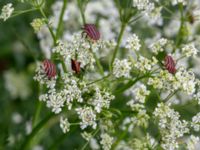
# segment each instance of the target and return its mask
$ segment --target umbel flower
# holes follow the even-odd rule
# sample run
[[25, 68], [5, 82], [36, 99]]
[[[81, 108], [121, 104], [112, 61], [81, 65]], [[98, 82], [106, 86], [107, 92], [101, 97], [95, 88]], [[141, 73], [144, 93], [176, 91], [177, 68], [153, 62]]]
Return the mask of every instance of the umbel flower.
[[2, 9], [2, 11], [0, 15], [0, 19], [3, 19], [5, 21], [11, 16], [14, 10], [13, 6], [12, 8], [12, 3], [7, 3], [9, 4], [4, 5]]

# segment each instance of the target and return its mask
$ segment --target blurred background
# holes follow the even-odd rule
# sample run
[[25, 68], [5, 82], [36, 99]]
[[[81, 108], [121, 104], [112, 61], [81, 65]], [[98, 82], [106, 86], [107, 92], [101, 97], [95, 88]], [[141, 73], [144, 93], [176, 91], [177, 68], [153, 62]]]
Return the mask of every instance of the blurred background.
[[[38, 92], [38, 85], [33, 79], [35, 71], [36, 59], [40, 60], [44, 57], [44, 53], [41, 47], [40, 42], [37, 36], [34, 32], [30, 24], [34, 18], [35, 18], [41, 15], [35, 11], [12, 18], [11, 18], [5, 22], [0, 21], [0, 113], [0, 150], [17, 149], [26, 136], [31, 130], [31, 120], [35, 110], [38, 100], [39, 93]], [[41, 142], [35, 146], [34, 150], [51, 149], [62, 149], [67, 148], [72, 149], [81, 148], [86, 141], [81, 138], [79, 128], [73, 127], [68, 135], [64, 135], [59, 128], [58, 122], [58, 118], [55, 117], [47, 126], [49, 126], [40, 132], [40, 133], [32, 144], [37, 143], [41, 137]], [[89, 22], [97, 22], [103, 35], [107, 39], [116, 38], [119, 28], [119, 22], [115, 20], [118, 16], [117, 10], [114, 7], [113, 2], [104, 0], [95, 3], [91, 3], [86, 13], [86, 17], [90, 19]], [[168, 30], [161, 26], [157, 25], [148, 27], [142, 21], [139, 25], [132, 25], [128, 27], [124, 37], [128, 37], [132, 31], [138, 34], [140, 38], [146, 39], [146, 43], [161, 36], [156, 34], [166, 30], [166, 37], [169, 33]], [[179, 105], [173, 107], [187, 120], [197, 113], [200, 109], [196, 102], [185, 102]], [[70, 32], [77, 31], [81, 26], [81, 18], [77, 19], [77, 22], [73, 23], [73, 15], [69, 15], [69, 17], [66, 21], [66, 28], [74, 26], [74, 29], [70, 28], [71, 30], [64, 35], [64, 38], [69, 38]], [[0, 9], [5, 4], [12, 2], [16, 10], [25, 10], [30, 8], [30, 5], [26, 4], [20, 4], [19, 2], [11, 0], [0, 0]], [[46, 7], [45, 11], [48, 16], [53, 14], [52, 9], [52, 4], [56, 3], [57, 0], [48, 0], [46, 3]], [[43, 118], [49, 114], [50, 110], [42, 103], [42, 109], [41, 118]], [[113, 9], [106, 9], [107, 12], [110, 16], [106, 14], [100, 13], [105, 11], [105, 9], [97, 9], [95, 14], [95, 8], [111, 7]], [[78, 12], [77, 8], [73, 8], [74, 4], [72, 0], [68, 7], [69, 9]], [[110, 30], [104, 27], [113, 24]], [[170, 24], [169, 20], [162, 20], [166, 24]], [[197, 62], [190, 62], [191, 66], [196, 63], [198, 66], [198, 59]], [[156, 98], [156, 96], [152, 94], [150, 98]], [[90, 14], [94, 15], [90, 18], [89, 18]], [[199, 67], [195, 70], [199, 72]], [[148, 104], [150, 109], [152, 104]], [[167, 14], [169, 18], [172, 16]], [[116, 21], [114, 25], [112, 21]], [[144, 55], [148, 55], [144, 51]], [[168, 29], [172, 29], [170, 26]], [[156, 106], [152, 106], [153, 109]]]

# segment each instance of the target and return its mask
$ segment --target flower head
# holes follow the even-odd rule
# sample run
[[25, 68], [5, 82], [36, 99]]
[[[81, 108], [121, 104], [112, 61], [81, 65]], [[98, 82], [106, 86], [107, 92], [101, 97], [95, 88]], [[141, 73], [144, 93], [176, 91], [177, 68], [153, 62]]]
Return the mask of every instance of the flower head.
[[2, 9], [2, 11], [0, 15], [0, 19], [3, 19], [5, 21], [11, 16], [14, 10], [13, 6], [12, 8], [12, 3], [7, 3], [9, 4], [4, 5]]

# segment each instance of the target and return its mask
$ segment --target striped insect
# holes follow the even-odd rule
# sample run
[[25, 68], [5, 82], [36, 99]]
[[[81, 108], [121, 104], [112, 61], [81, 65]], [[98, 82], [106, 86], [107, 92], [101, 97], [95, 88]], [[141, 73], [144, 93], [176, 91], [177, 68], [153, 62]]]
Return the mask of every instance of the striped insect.
[[85, 33], [87, 38], [88, 36], [91, 40], [96, 41], [100, 39], [100, 33], [94, 24], [85, 24], [83, 28], [83, 33]]
[[55, 64], [50, 61], [51, 60], [45, 59], [42, 64], [43, 66], [44, 71], [46, 75], [49, 79], [55, 77], [56, 75], [56, 68]]
[[75, 71], [76, 74], [79, 74], [81, 70], [81, 66], [80, 68], [81, 63], [76, 60], [71, 59], [71, 67], [73, 71]]
[[167, 55], [164, 60], [164, 65], [166, 69], [167, 69], [169, 73], [175, 74], [176, 72], [176, 64], [172, 57], [168, 55]]

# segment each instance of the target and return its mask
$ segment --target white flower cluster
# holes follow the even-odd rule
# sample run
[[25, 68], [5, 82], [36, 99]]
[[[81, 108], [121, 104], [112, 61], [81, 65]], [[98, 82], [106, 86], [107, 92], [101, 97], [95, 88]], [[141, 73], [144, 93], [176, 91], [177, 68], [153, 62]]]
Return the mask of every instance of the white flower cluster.
[[195, 47], [193, 43], [191, 43], [186, 45], [182, 48], [182, 52], [184, 56], [188, 57], [192, 56], [196, 56], [198, 51]]
[[191, 135], [189, 138], [189, 139], [186, 144], [187, 144], [187, 150], [196, 150], [197, 147], [196, 146], [199, 141], [200, 141], [199, 137], [193, 136], [195, 135]]
[[149, 85], [153, 85], [154, 88], [160, 89], [167, 90], [172, 92], [178, 89], [180, 89], [182, 90], [189, 95], [193, 95], [195, 91], [196, 80], [195, 77], [194, 73], [191, 71], [187, 71], [185, 68], [181, 67], [177, 70], [175, 76], [169, 73], [168, 71], [164, 70], [165, 71], [161, 70], [160, 72], [157, 76], [153, 78], [149, 78], [148, 83]]
[[82, 129], [84, 129], [89, 126], [92, 126], [93, 129], [95, 129], [97, 125], [96, 122], [96, 114], [92, 108], [90, 107], [80, 107], [82, 108], [77, 108], [76, 111], [79, 116], [80, 120], [81, 118], [81, 122], [80, 124]]
[[57, 114], [61, 112], [64, 105], [68, 105], [67, 106], [69, 110], [72, 108], [72, 102], [75, 100], [80, 103], [83, 101], [82, 95], [80, 88], [79, 89], [78, 79], [72, 76], [70, 75], [72, 74], [63, 74], [62, 79], [64, 86], [63, 84], [63, 89], [59, 91], [54, 88], [50, 88], [50, 89], [46, 94], [42, 94], [39, 99], [42, 101], [46, 102], [47, 106], [48, 107], [52, 109], [52, 113], [53, 112]]
[[135, 93], [135, 99], [141, 103], [144, 103], [146, 98], [146, 95], [147, 97], [150, 93], [150, 91], [148, 91], [145, 85], [141, 84], [140, 87], [136, 88], [133, 93]]
[[113, 139], [114, 141], [113, 137], [112, 137], [106, 133], [102, 133], [104, 134], [101, 134], [101, 139], [100, 143], [102, 146], [104, 150], [110, 150], [113, 143]]
[[146, 112], [144, 104], [145, 103], [146, 95], [147, 97], [150, 93], [151, 92], [147, 90], [145, 85], [141, 84], [140, 84], [138, 88], [132, 89], [131, 94], [133, 96], [135, 96], [135, 99], [132, 99], [126, 103], [128, 104], [126, 105], [130, 106], [132, 111], [137, 112], [137, 114], [135, 116], [128, 119], [125, 124], [129, 124], [131, 123], [130, 127], [129, 128], [130, 131], [132, 127], [133, 129], [133, 126], [138, 126], [147, 127], [148, 125], [148, 121], [150, 117], [149, 116]]
[[162, 7], [155, 7], [145, 18], [149, 23], [151, 25], [155, 25], [153, 24], [159, 25], [161, 25], [159, 26], [163, 25], [163, 19], [161, 15]]
[[2, 9], [2, 11], [0, 15], [0, 19], [3, 19], [5, 21], [11, 16], [14, 10], [13, 6], [12, 8], [12, 3], [7, 3], [9, 4], [4, 5]]
[[195, 76], [193, 72], [192, 71], [188, 71], [184, 68], [182, 67], [181, 66], [175, 75], [176, 78], [178, 82], [181, 89], [189, 95], [190, 95], [194, 94], [195, 90], [195, 87], [197, 83], [196, 82]]
[[167, 39], [163, 38], [162, 38], [158, 40], [157, 41], [150, 45], [150, 49], [151, 49], [153, 53], [157, 55], [159, 52], [163, 52], [166, 45], [167, 45], [168, 41]]
[[95, 89], [94, 96], [90, 99], [90, 103], [94, 106], [94, 108], [98, 114], [99, 113], [102, 111], [102, 108], [109, 108], [110, 104], [110, 101], [114, 99], [114, 96], [112, 95], [108, 92], [104, 90], [105, 91], [101, 91], [98, 87], [95, 87]]
[[135, 97], [134, 103], [137, 102], [141, 103], [145, 103], [146, 95], [147, 97], [150, 93], [149, 89], [148, 91], [147, 88], [144, 84], [138, 84], [140, 85], [136, 88], [134, 87], [130, 88], [127, 94]]
[[140, 55], [139, 56], [139, 57], [137, 61], [138, 62], [135, 62], [134, 66], [139, 70], [144, 73], [145, 73], [152, 70], [152, 69], [157, 63], [158, 62], [156, 58], [154, 57], [153, 56], [151, 60], [147, 58]]
[[134, 145], [134, 150], [145, 150], [152, 149], [156, 149], [156, 147], [158, 144], [156, 140], [147, 133], [147, 134], [144, 138], [140, 139], [136, 138], [134, 140], [133, 147]]
[[53, 52], [59, 54], [68, 62], [72, 61], [71, 60], [71, 59], [75, 59], [79, 62], [81, 62], [81, 68], [83, 68], [87, 66], [92, 69], [94, 68], [94, 64], [95, 60], [92, 53], [90, 52], [92, 51], [95, 53], [97, 53], [100, 48], [104, 46], [104, 42], [100, 41], [92, 43], [82, 36], [81, 33], [75, 33], [70, 40], [64, 42], [60, 41], [58, 41], [58, 45], [57, 46], [53, 48]]
[[200, 131], [200, 113], [198, 113], [194, 116], [193, 116], [191, 124], [192, 128], [197, 132]]
[[125, 48], [130, 49], [128, 50], [139, 51], [140, 47], [141, 47], [140, 40], [136, 34], [131, 35], [133, 36], [128, 37], [127, 41], [126, 42]]
[[162, 139], [161, 144], [162, 148], [165, 150], [171, 150], [176, 149], [179, 147], [177, 139], [181, 137], [183, 137], [184, 134], [189, 132], [188, 123], [187, 121], [178, 119], [180, 118], [180, 114], [169, 107], [171, 106], [163, 103], [159, 103], [153, 114], [154, 114], [155, 118], [158, 119], [158, 124]]
[[61, 117], [60, 120], [60, 128], [62, 129], [63, 133], [65, 133], [69, 132], [70, 128], [70, 124], [67, 118]]
[[83, 82], [81, 83], [78, 78], [74, 77], [71, 74], [67, 75], [69, 74], [65, 74], [62, 76], [63, 80], [64, 86], [63, 90], [62, 90], [65, 96], [66, 102], [69, 110], [71, 109], [73, 100], [76, 100], [77, 102], [82, 103], [83, 101], [81, 89], [85, 87], [85, 83]]
[[29, 85], [30, 85], [29, 83], [28, 76], [26, 76], [26, 74], [22, 72], [17, 72], [13, 70], [8, 70], [4, 72], [3, 77], [4, 75], [5, 87], [6, 89], [9, 93], [12, 99], [21, 98], [21, 99], [25, 99], [31, 94], [31, 90]]
[[130, 60], [125, 59], [121, 60], [117, 59], [116, 58], [113, 64], [113, 75], [117, 78], [124, 77], [129, 78], [130, 76], [130, 72], [132, 67], [131, 66], [131, 62], [128, 61]]
[[151, 12], [154, 8], [155, 7], [153, 2], [152, 4], [149, 0], [133, 0], [133, 7], [135, 7], [139, 10], [141, 11], [145, 11], [146, 13]]
[[172, 92], [178, 89], [179, 87], [179, 85], [177, 81], [173, 75], [166, 70], [161, 70], [157, 76], [153, 78], [149, 78], [148, 83], [148, 84], [153, 86], [153, 87], [157, 89], [161, 89], [168, 90]]
[[180, 3], [184, 5], [188, 4], [187, 3], [187, 0], [173, 0], [171, 1], [172, 5], [176, 5]]
[[34, 19], [31, 23], [31, 25], [36, 33], [40, 31], [43, 25], [44, 27], [45, 23], [45, 22], [43, 18], [38, 18]]

